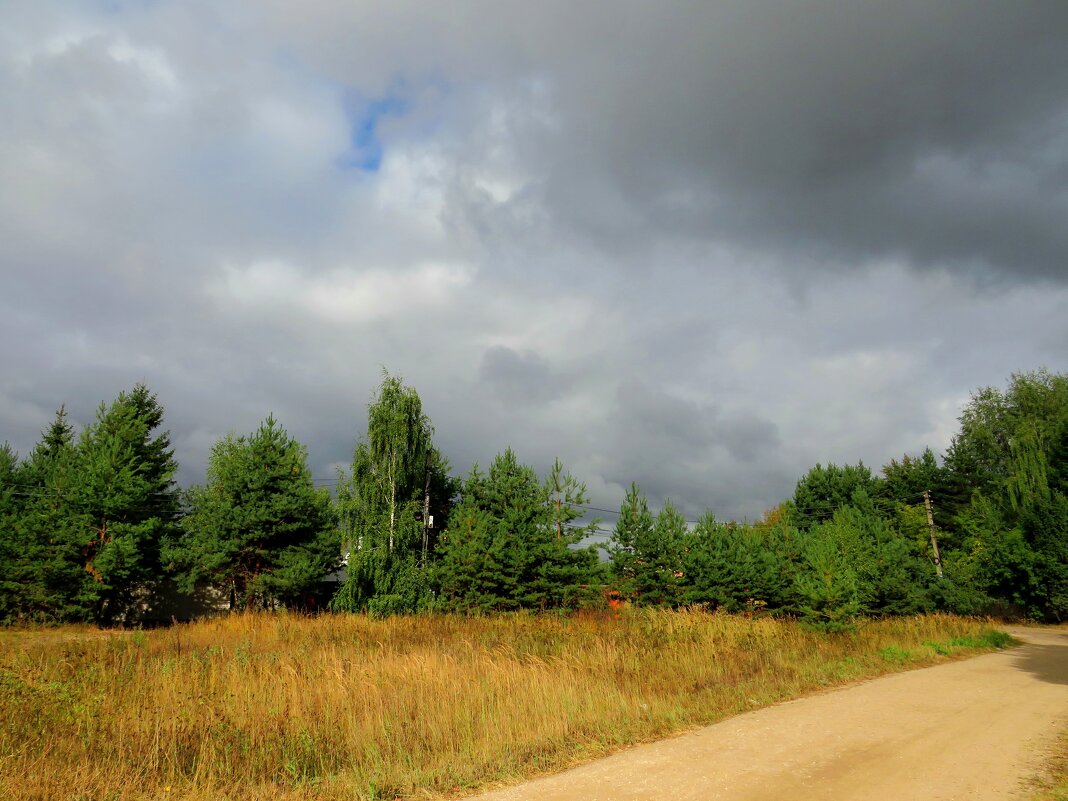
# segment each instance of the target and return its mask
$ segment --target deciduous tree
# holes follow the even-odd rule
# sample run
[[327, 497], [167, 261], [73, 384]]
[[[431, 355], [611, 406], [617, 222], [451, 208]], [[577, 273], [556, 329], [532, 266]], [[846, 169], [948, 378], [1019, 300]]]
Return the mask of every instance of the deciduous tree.
[[416, 390], [405, 385], [401, 379], [386, 373], [368, 409], [367, 436], [356, 445], [350, 473], [340, 476], [337, 503], [343, 546], [349, 554], [346, 581], [333, 602], [334, 608], [349, 610], [369, 609], [378, 613], [412, 611], [431, 602], [428, 568], [434, 554], [439, 528], [450, 508], [456, 487], [448, 475], [448, 463], [433, 444], [433, 427]]

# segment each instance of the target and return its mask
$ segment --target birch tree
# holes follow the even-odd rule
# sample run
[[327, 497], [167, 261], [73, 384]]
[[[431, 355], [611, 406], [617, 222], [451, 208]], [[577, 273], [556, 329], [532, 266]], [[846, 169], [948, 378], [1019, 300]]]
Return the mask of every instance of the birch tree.
[[434, 549], [437, 529], [434, 520], [445, 520], [455, 489], [447, 474], [448, 464], [433, 444], [433, 427], [416, 390], [405, 385], [401, 378], [384, 372], [382, 382], [368, 408], [367, 436], [355, 447], [351, 471], [340, 475], [337, 503], [343, 549], [349, 554], [347, 579], [334, 601], [334, 608], [353, 610], [368, 609], [383, 613], [414, 610], [426, 599], [427, 583], [424, 574]]

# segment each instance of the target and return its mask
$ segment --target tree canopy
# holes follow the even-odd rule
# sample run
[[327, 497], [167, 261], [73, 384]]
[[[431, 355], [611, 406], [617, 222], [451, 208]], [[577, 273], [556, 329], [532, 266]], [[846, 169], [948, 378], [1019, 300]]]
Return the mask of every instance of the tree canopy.
[[180, 534], [166, 548], [169, 566], [187, 592], [203, 581], [228, 589], [236, 608], [269, 607], [278, 603], [295, 602], [319, 583], [340, 561], [329, 491], [315, 488], [307, 462], [307, 450], [270, 417], [249, 436], [226, 436], [216, 443], [210, 456], [206, 484], [191, 489], [186, 498], [186, 511]]
[[437, 610], [477, 613], [511, 609], [554, 610], [621, 600], [640, 606], [697, 605], [740, 613], [797, 615], [824, 629], [845, 629], [856, 615], [896, 615], [938, 609], [969, 613], [1021, 614], [1048, 621], [1068, 621], [1068, 376], [1041, 371], [1012, 375], [1005, 388], [986, 387], [971, 395], [943, 460], [930, 448], [890, 459], [879, 473], [862, 464], [816, 464], [799, 479], [792, 496], [755, 521], [723, 521], [665, 500], [654, 510], [636, 483], [626, 489], [601, 561], [589, 541], [599, 533], [585, 485], [557, 460], [539, 471], [506, 448], [483, 472], [476, 464], [463, 479], [453, 478], [417, 391], [386, 372], [367, 407], [367, 426], [333, 495], [312, 478], [306, 449], [270, 416], [252, 435], [220, 437], [211, 451], [205, 484], [178, 492], [174, 454], [157, 397], [141, 384], [100, 405], [94, 418], [77, 432], [62, 406], [25, 458], [0, 445], [0, 620], [131, 622], [144, 598], [170, 582], [188, 593], [203, 585], [226, 591], [236, 608], [300, 604], [348, 554], [347, 577], [331, 603], [334, 609], [382, 614]]
[[336, 609], [384, 612], [414, 611], [433, 602], [427, 572], [437, 546], [437, 536], [451, 506], [456, 484], [448, 477], [448, 463], [433, 444], [433, 427], [417, 392], [398, 377], [385, 373], [375, 396], [368, 407], [366, 437], [357, 442], [350, 471], [339, 476], [337, 504], [344, 550], [348, 553], [347, 580], [332, 604]]
[[589, 584], [597, 557], [592, 549], [575, 547], [592, 529], [593, 523], [579, 524], [581, 505], [587, 503], [585, 488], [556, 461], [543, 482], [532, 467], [520, 463], [511, 448], [496, 457], [485, 475], [476, 466], [462, 483], [461, 499], [450, 517], [448, 529], [442, 543], [437, 577], [443, 606], [471, 611], [573, 608], [590, 594]]

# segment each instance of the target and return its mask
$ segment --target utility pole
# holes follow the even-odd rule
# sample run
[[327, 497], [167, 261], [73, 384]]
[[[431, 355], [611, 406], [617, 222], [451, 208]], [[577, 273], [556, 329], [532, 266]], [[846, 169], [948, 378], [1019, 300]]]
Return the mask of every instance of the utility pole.
[[930, 535], [931, 544], [932, 546], [937, 575], [939, 579], [943, 578], [943, 573], [939, 550], [935, 532], [935, 525], [933, 519], [932, 505], [929, 490], [924, 490], [923, 493]]
[[426, 566], [428, 559], [429, 532], [431, 524], [431, 520], [429, 512], [430, 500], [431, 460], [431, 453], [429, 449], [426, 456], [425, 475], [424, 504], [423, 507], [423, 531], [422, 554], [422, 565]]

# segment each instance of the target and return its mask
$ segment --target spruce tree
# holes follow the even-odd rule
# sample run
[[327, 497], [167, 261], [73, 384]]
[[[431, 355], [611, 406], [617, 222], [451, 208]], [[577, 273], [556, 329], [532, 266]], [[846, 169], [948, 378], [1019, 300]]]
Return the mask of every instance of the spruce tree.
[[21, 517], [26, 496], [23, 486], [23, 468], [15, 452], [7, 442], [0, 446], [0, 621], [11, 621], [21, 616], [27, 580], [26, 543], [21, 535]]
[[15, 560], [20, 566], [17, 594], [19, 615], [38, 620], [59, 621], [78, 621], [92, 619], [94, 597], [86, 592], [86, 575], [82, 552], [87, 535], [75, 502], [75, 485], [78, 478], [78, 456], [74, 443], [74, 430], [67, 421], [65, 408], [61, 406], [23, 466], [21, 480], [24, 497], [14, 531], [21, 550]]
[[76, 471], [70, 492], [73, 526], [82, 532], [82, 562], [85, 572], [78, 602], [91, 605], [93, 617], [99, 622], [107, 622], [129, 613], [129, 606], [139, 589], [161, 577], [160, 545], [175, 526], [178, 506], [174, 478], [177, 468], [167, 431], [159, 431], [164, 412], [156, 397], [139, 383], [130, 393], [122, 392], [111, 405], [100, 405], [96, 420], [83, 431], [76, 446]]

